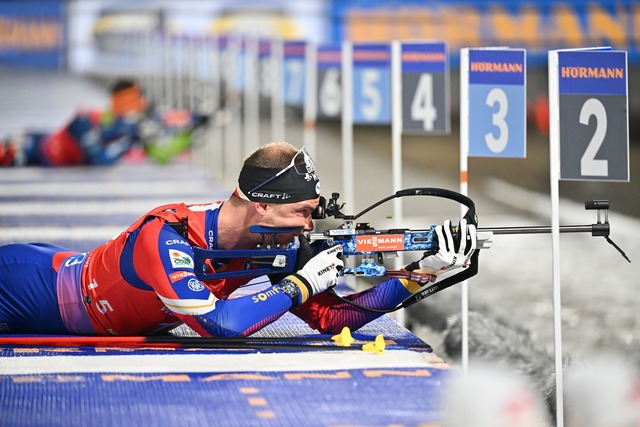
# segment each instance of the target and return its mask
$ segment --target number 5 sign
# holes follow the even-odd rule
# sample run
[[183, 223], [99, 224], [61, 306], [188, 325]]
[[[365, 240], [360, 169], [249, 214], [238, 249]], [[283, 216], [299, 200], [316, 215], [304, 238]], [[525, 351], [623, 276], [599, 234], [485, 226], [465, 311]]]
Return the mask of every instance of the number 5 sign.
[[560, 179], [573, 180], [596, 180], [629, 181], [628, 91], [627, 84], [627, 54], [622, 51], [613, 51], [608, 48], [551, 51], [549, 55], [550, 81], [550, 96], [551, 138], [558, 140], [559, 148]]
[[461, 103], [462, 119], [468, 123], [468, 139], [470, 156], [483, 156], [525, 158], [526, 154], [526, 52], [522, 49], [489, 48], [485, 49], [461, 49]]
[[390, 67], [390, 44], [362, 44], [353, 46], [353, 122], [360, 124], [386, 124], [391, 122], [390, 99], [390, 88], [391, 84]]

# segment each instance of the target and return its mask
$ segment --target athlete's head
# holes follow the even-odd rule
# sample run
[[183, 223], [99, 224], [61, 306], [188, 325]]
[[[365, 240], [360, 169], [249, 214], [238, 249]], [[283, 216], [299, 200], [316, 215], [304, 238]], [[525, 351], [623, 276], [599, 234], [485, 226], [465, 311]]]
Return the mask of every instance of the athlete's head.
[[136, 114], [142, 112], [146, 107], [147, 103], [142, 90], [138, 84], [131, 80], [125, 79], [121, 79], [116, 82], [111, 89], [111, 107], [112, 113], [116, 116], [123, 116], [129, 114]]
[[319, 203], [320, 187], [319, 180], [316, 174], [314, 162], [304, 148], [299, 150], [287, 143], [271, 143], [260, 147], [251, 154], [244, 162], [238, 181], [238, 185], [233, 196], [247, 202], [258, 203], [260, 207], [265, 208], [259, 225], [274, 227], [304, 227], [308, 232], [314, 228], [310, 217]]

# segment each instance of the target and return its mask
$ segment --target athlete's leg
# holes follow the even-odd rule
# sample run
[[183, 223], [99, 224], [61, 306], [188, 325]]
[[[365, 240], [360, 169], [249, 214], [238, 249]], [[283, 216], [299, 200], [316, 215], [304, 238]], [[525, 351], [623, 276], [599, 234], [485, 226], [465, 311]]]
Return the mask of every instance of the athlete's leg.
[[356, 307], [340, 300], [333, 294], [329, 292], [323, 292], [314, 296], [292, 313], [304, 320], [313, 328], [323, 333], [339, 333], [344, 326], [348, 326], [352, 330], [356, 330], [375, 319], [383, 315], [385, 310], [393, 309], [419, 290], [420, 286], [405, 279], [391, 278], [369, 289], [349, 295], [346, 298], [361, 306], [380, 311], [374, 311]]
[[56, 280], [57, 274], [52, 265], [52, 258], [55, 253], [66, 250], [55, 245], [35, 243], [37, 244], [13, 244], [0, 246], [0, 333], [67, 333], [60, 315], [56, 293]]

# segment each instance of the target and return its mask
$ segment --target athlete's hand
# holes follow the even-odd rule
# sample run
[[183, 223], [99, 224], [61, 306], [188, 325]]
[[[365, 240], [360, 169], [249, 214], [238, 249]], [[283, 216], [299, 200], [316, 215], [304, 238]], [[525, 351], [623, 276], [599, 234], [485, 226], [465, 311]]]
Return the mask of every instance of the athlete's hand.
[[304, 234], [301, 234], [298, 236], [299, 248], [297, 252], [296, 266], [296, 270], [301, 270], [315, 255], [319, 253], [317, 246], [315, 241], [313, 247]]
[[[298, 248], [296, 252], [296, 257], [295, 270], [301, 270], [314, 256], [320, 252], [320, 245], [324, 242], [320, 241], [317, 241], [311, 244], [305, 235], [302, 233], [297, 237], [298, 241]], [[288, 273], [274, 273], [267, 275], [272, 283], [277, 283], [292, 273]]]
[[461, 219], [459, 226], [459, 235], [454, 239], [451, 230], [451, 224], [450, 220], [446, 220], [442, 226], [437, 226], [435, 230], [438, 240], [439, 249], [437, 253], [423, 257], [417, 263], [412, 263], [411, 269], [420, 269], [437, 275], [458, 269], [468, 267], [471, 262], [471, 258], [476, 248], [476, 227], [472, 224], [467, 225], [466, 219]]
[[339, 271], [344, 267], [344, 263], [342, 259], [342, 245], [336, 245], [319, 253], [308, 261], [304, 267], [296, 273], [296, 274], [304, 279], [310, 287], [312, 296], [336, 285]]

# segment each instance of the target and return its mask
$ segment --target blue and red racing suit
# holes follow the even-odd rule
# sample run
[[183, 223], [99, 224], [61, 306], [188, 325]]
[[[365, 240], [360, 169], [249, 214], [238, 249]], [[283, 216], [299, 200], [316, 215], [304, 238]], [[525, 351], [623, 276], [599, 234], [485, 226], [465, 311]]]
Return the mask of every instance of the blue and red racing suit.
[[[276, 283], [257, 293], [229, 298], [234, 291], [247, 282], [246, 278], [201, 281], [195, 276], [193, 246], [217, 249], [217, 217], [222, 201], [207, 205], [170, 204], [154, 209], [109, 242], [87, 253], [78, 253], [48, 244], [13, 244], [0, 247], [0, 332], [102, 335], [148, 335], [162, 333], [184, 323], [203, 336], [247, 336], [277, 319], [292, 308], [292, 300]], [[292, 312], [322, 333], [338, 333], [345, 325], [355, 330], [382, 314], [354, 307], [340, 300], [333, 293], [324, 292], [314, 296]], [[402, 279], [390, 279], [375, 287], [347, 297], [363, 306], [380, 309], [395, 307], [419, 289], [418, 284]], [[242, 269], [244, 259], [232, 259], [225, 265], [209, 266], [217, 271]], [[183, 236], [168, 224], [182, 221], [188, 217], [187, 237]]]
[[[99, 165], [111, 165], [120, 160], [132, 147], [139, 139], [137, 121], [129, 117], [113, 117], [108, 121], [101, 122], [95, 113], [79, 113], [62, 128], [52, 133], [34, 132], [25, 132], [24, 139], [21, 143], [16, 143], [10, 140], [4, 142], [0, 141], [0, 166], [27, 166], [32, 165], [53, 166], [73, 166], [86, 164]], [[13, 156], [8, 155], [9, 150], [13, 150]], [[8, 152], [2, 155], [3, 148]]]

